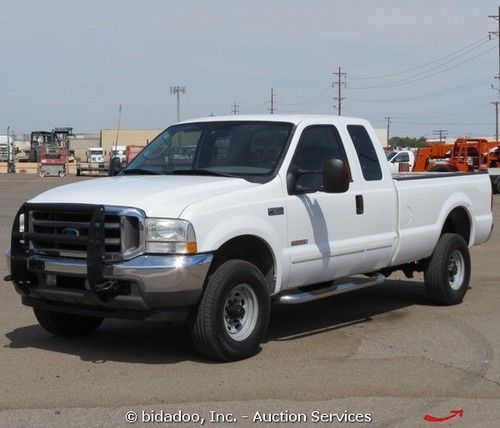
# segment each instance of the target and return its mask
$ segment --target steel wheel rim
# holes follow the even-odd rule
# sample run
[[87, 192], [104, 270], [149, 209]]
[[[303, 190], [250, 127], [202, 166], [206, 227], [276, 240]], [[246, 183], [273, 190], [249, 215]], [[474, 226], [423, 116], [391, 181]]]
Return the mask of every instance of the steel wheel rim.
[[231, 290], [226, 299], [224, 305], [224, 326], [230, 338], [236, 341], [242, 341], [248, 338], [254, 330], [257, 323], [258, 315], [258, 301], [255, 291], [247, 284], [239, 284]]
[[448, 279], [450, 287], [454, 290], [458, 290], [462, 285], [464, 280], [465, 274], [465, 262], [462, 254], [459, 250], [454, 250], [450, 255], [448, 263]]

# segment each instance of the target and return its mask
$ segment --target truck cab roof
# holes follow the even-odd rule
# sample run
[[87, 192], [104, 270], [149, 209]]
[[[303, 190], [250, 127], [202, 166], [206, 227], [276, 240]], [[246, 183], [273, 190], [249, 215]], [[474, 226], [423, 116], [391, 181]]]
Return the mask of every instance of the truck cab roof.
[[332, 123], [340, 125], [345, 125], [355, 123], [369, 123], [365, 120], [357, 117], [330, 115], [308, 114], [264, 114], [260, 115], [238, 115], [216, 116], [198, 118], [180, 122], [180, 124], [188, 123], [209, 122], [238, 121], [257, 121], [288, 122], [297, 125], [301, 122], [307, 120], [322, 122]]

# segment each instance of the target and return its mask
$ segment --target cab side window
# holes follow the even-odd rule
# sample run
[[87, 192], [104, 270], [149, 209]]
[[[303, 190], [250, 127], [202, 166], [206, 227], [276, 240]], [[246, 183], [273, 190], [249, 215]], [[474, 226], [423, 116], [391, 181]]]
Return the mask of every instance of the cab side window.
[[299, 178], [297, 184], [308, 192], [313, 192], [322, 190], [322, 174], [323, 164], [326, 159], [334, 157], [343, 161], [348, 164], [347, 156], [340, 136], [337, 129], [331, 125], [314, 125], [305, 129], [302, 133], [290, 167], [292, 169], [304, 172]]
[[359, 160], [364, 179], [368, 181], [382, 180], [382, 171], [380, 165], [373, 143], [368, 134], [364, 126], [360, 125], [348, 125], [347, 129], [352, 140]]

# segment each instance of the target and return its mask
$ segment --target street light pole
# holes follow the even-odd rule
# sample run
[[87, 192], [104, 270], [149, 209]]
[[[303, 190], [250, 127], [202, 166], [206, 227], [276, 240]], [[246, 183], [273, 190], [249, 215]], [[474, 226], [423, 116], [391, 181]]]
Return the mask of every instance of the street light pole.
[[185, 92], [185, 86], [174, 85], [176, 86], [170, 86], [170, 92], [171, 94], [175, 94], [177, 99], [177, 122], [180, 122], [180, 116], [181, 118], [180, 111], [180, 93], [184, 94]]

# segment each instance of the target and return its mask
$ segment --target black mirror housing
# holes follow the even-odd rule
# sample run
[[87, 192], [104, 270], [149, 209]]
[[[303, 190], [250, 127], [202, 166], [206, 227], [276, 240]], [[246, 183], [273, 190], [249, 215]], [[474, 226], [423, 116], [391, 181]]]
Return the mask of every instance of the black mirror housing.
[[339, 159], [331, 157], [325, 160], [323, 166], [323, 191], [326, 193], [344, 193], [349, 189], [350, 181], [350, 177], [349, 170], [346, 163]]

